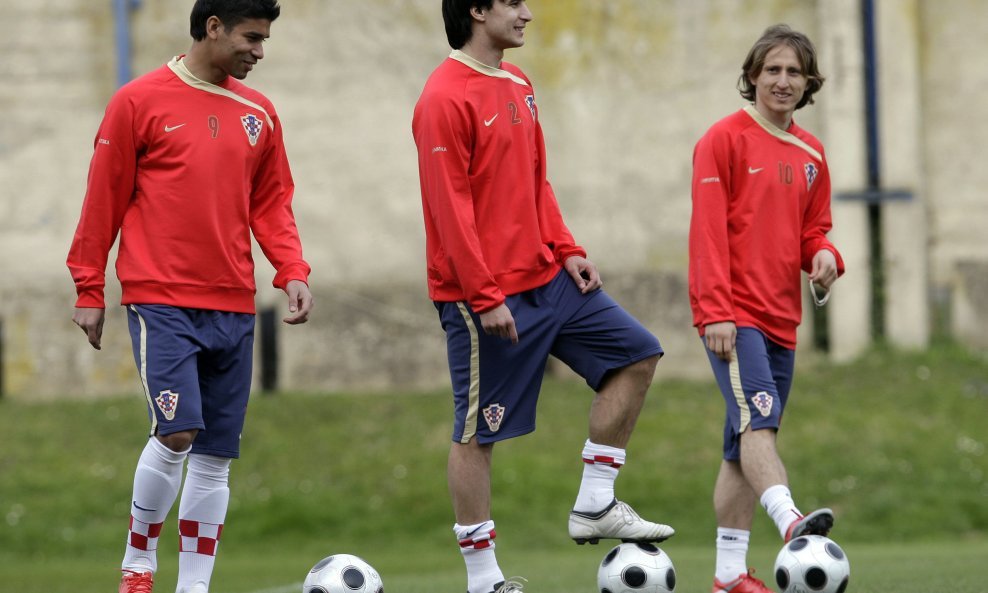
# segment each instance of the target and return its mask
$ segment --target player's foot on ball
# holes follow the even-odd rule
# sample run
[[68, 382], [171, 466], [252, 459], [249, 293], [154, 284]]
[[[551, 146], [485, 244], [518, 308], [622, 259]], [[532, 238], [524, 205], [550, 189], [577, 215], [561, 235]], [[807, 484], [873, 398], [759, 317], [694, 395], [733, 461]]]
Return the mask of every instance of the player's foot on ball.
[[828, 508], [822, 508], [814, 511], [804, 516], [797, 519], [788, 527], [785, 538], [786, 543], [797, 537], [805, 535], [816, 535], [827, 536], [831, 529], [834, 523], [834, 516], [832, 511]]
[[522, 577], [512, 577], [506, 580], [495, 584], [492, 593], [508, 593], [523, 592], [523, 583], [528, 581]]
[[712, 593], [775, 593], [766, 586], [764, 582], [754, 577], [754, 569], [750, 568], [748, 572], [740, 575], [737, 579], [724, 583], [715, 578], [712, 590]]
[[123, 573], [119, 587], [118, 593], [152, 593], [153, 583], [153, 574], [150, 572], [137, 572], [123, 569]]
[[667, 525], [655, 523], [644, 520], [627, 504], [616, 499], [607, 507], [595, 515], [571, 510], [568, 526], [570, 537], [580, 545], [587, 543], [596, 544], [602, 539], [619, 539], [626, 542], [661, 542], [675, 534], [674, 529]]

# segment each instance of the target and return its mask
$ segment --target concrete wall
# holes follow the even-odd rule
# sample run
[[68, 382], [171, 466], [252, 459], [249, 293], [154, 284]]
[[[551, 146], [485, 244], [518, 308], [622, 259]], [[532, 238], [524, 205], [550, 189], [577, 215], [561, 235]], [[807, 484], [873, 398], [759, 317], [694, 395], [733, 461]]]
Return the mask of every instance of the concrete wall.
[[[863, 182], [860, 40], [857, 1], [531, 0], [534, 16], [524, 48], [507, 53], [534, 80], [549, 149], [549, 172], [570, 227], [602, 271], [607, 289], [659, 336], [668, 352], [657, 377], [706, 376], [707, 366], [691, 324], [685, 290], [691, 150], [711, 122], [742, 106], [734, 87], [745, 52], [768, 24], [785, 21], [817, 40], [827, 82], [816, 104], [797, 113], [799, 123], [818, 134], [828, 148], [836, 190], [858, 190]], [[306, 326], [280, 328], [282, 388], [305, 389], [441, 387], [447, 383], [443, 336], [425, 292], [423, 227], [410, 119], [425, 77], [448, 54], [438, 0], [369, 0], [341, 3], [318, 0], [291, 0], [273, 27], [265, 59], [247, 82], [269, 95], [281, 115], [297, 187], [295, 206], [317, 300], [316, 316]], [[10, 7], [14, 25], [1, 41], [0, 148], [0, 320], [3, 324], [5, 391], [12, 397], [82, 397], [138, 390], [123, 311], [110, 307], [102, 352], [93, 352], [70, 319], [74, 293], [64, 260], [80, 209], [93, 136], [116, 80], [111, 1], [41, 0]], [[902, 217], [890, 208], [889, 228], [915, 228], [921, 250], [893, 254], [907, 274], [904, 311], [924, 311], [927, 292], [960, 295], [957, 261], [988, 262], [987, 244], [976, 231], [988, 223], [988, 205], [978, 194], [988, 172], [970, 149], [985, 133], [986, 69], [967, 68], [954, 57], [984, 55], [988, 39], [958, 33], [984, 14], [976, 0], [912, 1], [907, 12], [883, 19], [883, 30], [908, 36], [909, 53], [900, 57], [888, 46], [881, 58], [902, 70], [910, 85], [900, 90], [891, 79], [886, 106], [909, 102], [895, 114], [886, 143], [910, 149], [888, 166], [916, 190], [917, 201]], [[835, 238], [852, 268], [830, 304], [831, 341], [837, 354], [850, 358], [867, 346], [867, 257], [861, 204], [835, 204]], [[134, 72], [144, 73], [187, 49], [189, 0], [144, 0], [133, 18]], [[258, 253], [259, 304], [284, 309], [284, 296], [269, 286], [273, 272]], [[111, 267], [107, 302], [120, 298]], [[921, 346], [926, 336], [909, 334], [903, 343]], [[896, 10], [897, 2], [879, 2], [880, 11]], [[800, 336], [805, 345], [812, 329], [807, 323]]]

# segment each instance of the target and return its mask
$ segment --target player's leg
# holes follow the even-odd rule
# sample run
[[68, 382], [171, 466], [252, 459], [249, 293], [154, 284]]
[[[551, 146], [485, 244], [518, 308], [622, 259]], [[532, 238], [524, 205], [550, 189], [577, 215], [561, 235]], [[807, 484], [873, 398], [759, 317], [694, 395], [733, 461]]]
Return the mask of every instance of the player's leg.
[[501, 590], [521, 590], [505, 579], [496, 559], [495, 526], [491, 514], [490, 470], [494, 442], [532, 432], [535, 426], [535, 408], [551, 341], [545, 335], [550, 326], [538, 320], [542, 314], [535, 298], [527, 294], [509, 296], [506, 302], [514, 317], [520, 337], [518, 344], [484, 334], [477, 317], [465, 303], [436, 303], [447, 337], [447, 350], [453, 390], [454, 410], [453, 440], [448, 461], [447, 477], [456, 520], [453, 528], [466, 566], [469, 593], [497, 593]]
[[[760, 491], [757, 480], [779, 480], [777, 469], [781, 467], [770, 458], [762, 463], [743, 447], [762, 443], [760, 437], [774, 437], [781, 410], [781, 403], [772, 375], [762, 334], [750, 328], [740, 328], [731, 361], [724, 361], [707, 350], [708, 358], [724, 400], [726, 410], [723, 443], [723, 458], [714, 491], [714, 505], [717, 518], [717, 529], [714, 592], [718, 593], [727, 591], [767, 593], [769, 589], [751, 575], [746, 559], [755, 507]], [[770, 450], [766, 455], [778, 458]], [[751, 400], [757, 395], [758, 406]]]
[[205, 347], [198, 360], [203, 419], [206, 429], [198, 435], [192, 446], [186, 477], [179, 506], [179, 565], [177, 587], [178, 593], [204, 593], [208, 592], [229, 502], [229, 477], [231, 460], [239, 456], [240, 435], [244, 424], [251, 383], [254, 324], [254, 315], [214, 311], [195, 311], [193, 315]]
[[183, 465], [189, 451], [189, 444], [201, 422], [196, 362], [197, 346], [186, 338], [190, 333], [187, 320], [173, 308], [133, 306], [128, 307], [128, 322], [135, 359], [147, 400], [152, 436], [148, 439], [135, 470], [128, 540], [122, 564], [122, 591], [137, 591], [149, 586], [157, 566], [156, 556], [158, 539], [163, 523], [175, 501], [182, 479]]
[[447, 479], [456, 522], [453, 528], [467, 569], [468, 591], [494, 591], [497, 583], [505, 581], [498, 565], [494, 549], [496, 534], [494, 522], [491, 518], [491, 504], [490, 475], [493, 444], [480, 445], [474, 437], [467, 443], [451, 442], [447, 471]]
[[670, 537], [675, 531], [669, 526], [643, 520], [631, 507], [614, 497], [614, 484], [620, 469], [626, 461], [626, 448], [652, 380], [657, 362], [663, 351], [657, 339], [601, 290], [585, 295], [581, 294], [567, 274], [562, 273], [545, 288], [545, 298], [552, 302], [560, 326], [551, 352], [584, 378], [595, 393], [590, 412], [588, 438], [582, 451], [583, 477], [569, 520], [569, 534], [578, 543], [596, 543], [603, 538], [658, 542]]

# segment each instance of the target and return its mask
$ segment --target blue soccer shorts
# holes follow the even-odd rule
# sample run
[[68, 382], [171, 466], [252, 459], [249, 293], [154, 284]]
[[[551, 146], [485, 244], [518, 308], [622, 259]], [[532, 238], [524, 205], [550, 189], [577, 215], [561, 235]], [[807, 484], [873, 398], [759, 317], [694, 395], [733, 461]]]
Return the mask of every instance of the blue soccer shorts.
[[135, 360], [148, 404], [152, 435], [165, 435], [192, 429], [200, 430], [192, 445], [192, 452], [228, 458], [238, 458], [240, 438], [245, 419], [251, 384], [255, 316], [251, 314], [184, 308], [162, 305], [128, 305], [128, 320]]
[[514, 317], [519, 342], [513, 345], [509, 340], [485, 334], [477, 314], [464, 302], [435, 302], [447, 338], [447, 350], [454, 400], [454, 442], [466, 443], [476, 436], [478, 443], [490, 443], [526, 434], [535, 430], [536, 405], [549, 354], [553, 355], [578, 373], [594, 391], [599, 390], [610, 372], [664, 352], [658, 340], [602, 290], [583, 295], [564, 269], [549, 283], [541, 287], [507, 297], [505, 302]]
[[795, 355], [795, 351], [783, 347], [770, 340], [758, 329], [740, 326], [737, 330], [736, 344], [730, 362], [720, 359], [704, 345], [718, 385], [726, 403], [726, 415], [723, 438], [723, 459], [735, 462], [740, 459], [740, 436], [749, 426], [752, 430], [769, 429], [778, 430], [792, 383]]

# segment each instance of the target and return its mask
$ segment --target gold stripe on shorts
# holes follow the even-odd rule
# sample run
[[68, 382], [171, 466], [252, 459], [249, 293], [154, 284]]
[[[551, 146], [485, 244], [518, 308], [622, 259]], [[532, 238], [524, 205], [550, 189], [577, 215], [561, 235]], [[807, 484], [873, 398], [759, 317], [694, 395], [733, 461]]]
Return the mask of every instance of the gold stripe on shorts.
[[467, 443], [476, 435], [480, 390], [479, 365], [479, 340], [477, 328], [464, 302], [456, 302], [470, 334], [471, 349], [470, 356], [470, 384], [468, 392], [468, 408], [464, 423], [463, 433], [460, 440], [463, 444]]
[[136, 315], [140, 325], [139, 348], [139, 370], [141, 381], [145, 395], [151, 414], [151, 435], [156, 434], [157, 426], [157, 417], [154, 411], [154, 405], [150, 391], [147, 378], [147, 334], [146, 323], [134, 304], [129, 307]]
[[739, 407], [740, 415], [740, 425], [738, 430], [738, 434], [743, 433], [750, 424], [751, 418], [750, 410], [745, 397], [741, 383], [739, 363], [736, 349], [732, 349], [731, 358], [729, 365], [729, 374], [733, 393], [736, 401]]

